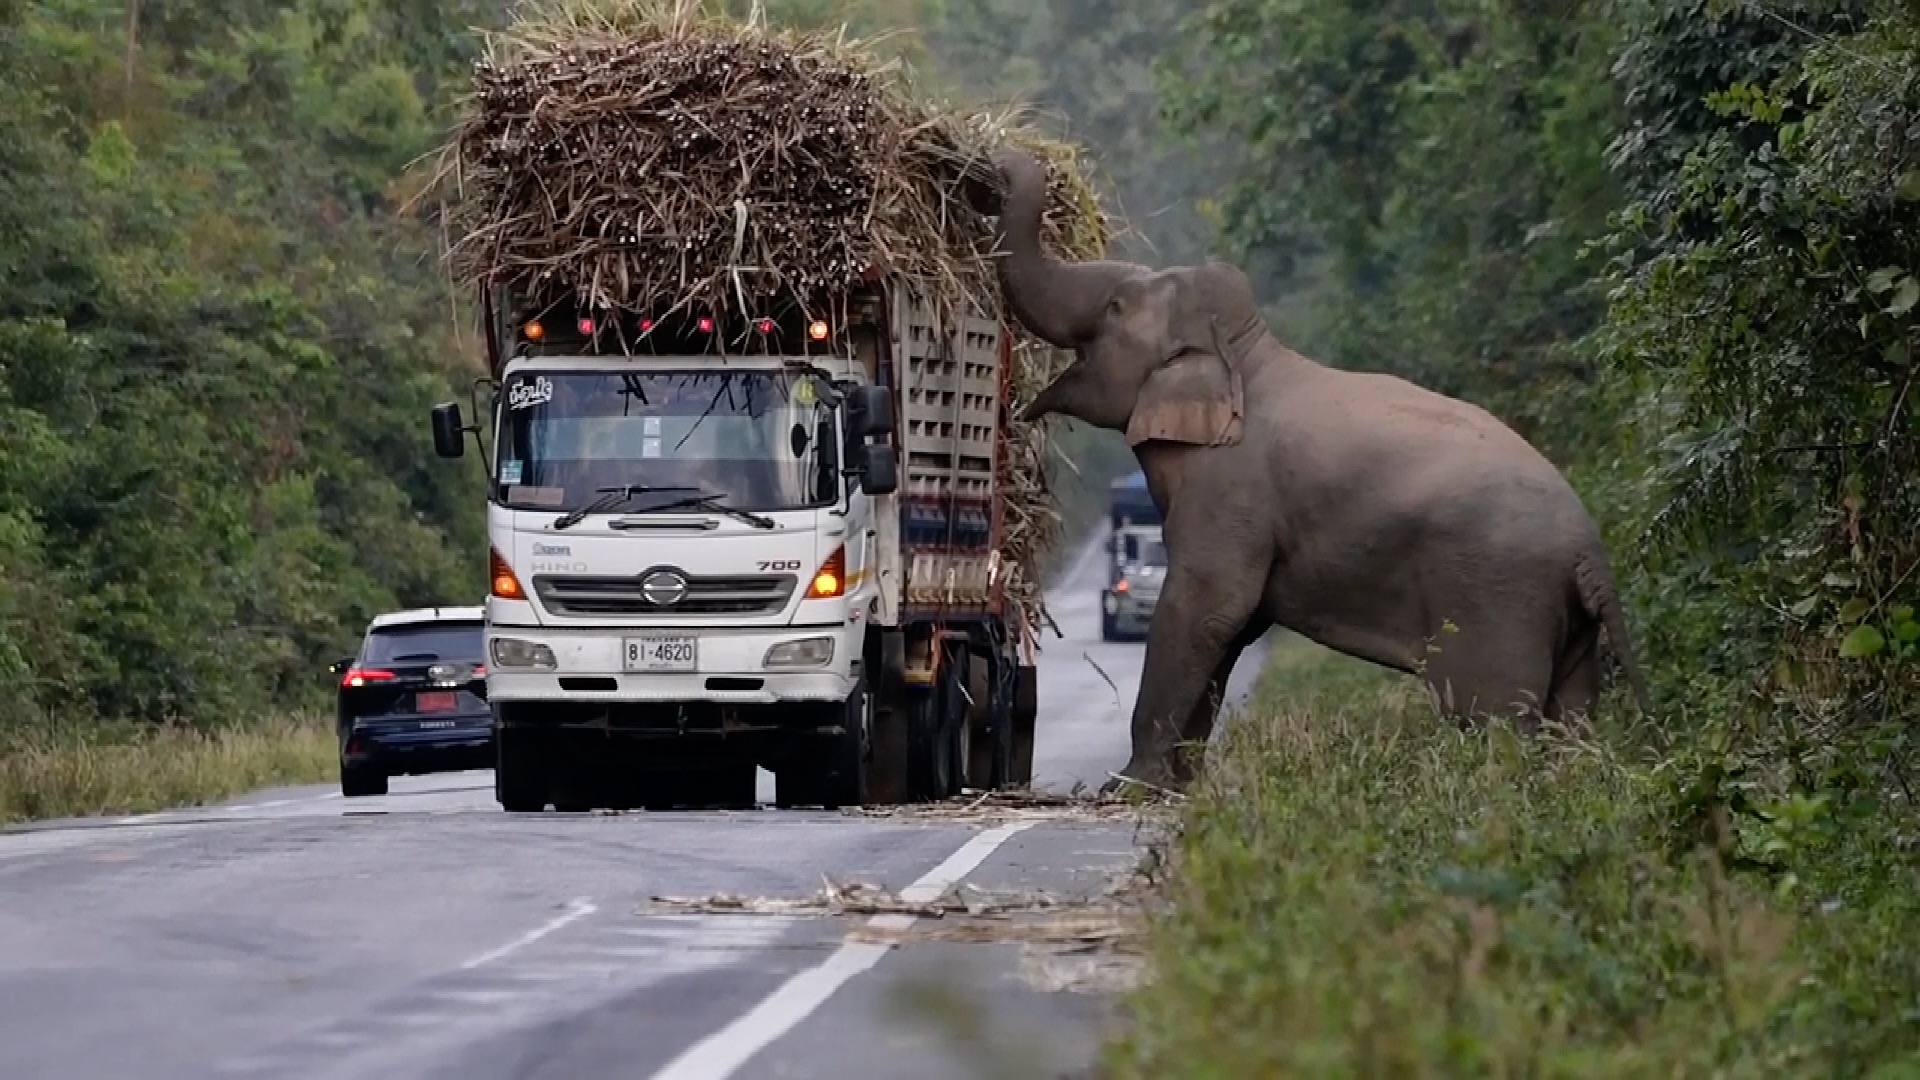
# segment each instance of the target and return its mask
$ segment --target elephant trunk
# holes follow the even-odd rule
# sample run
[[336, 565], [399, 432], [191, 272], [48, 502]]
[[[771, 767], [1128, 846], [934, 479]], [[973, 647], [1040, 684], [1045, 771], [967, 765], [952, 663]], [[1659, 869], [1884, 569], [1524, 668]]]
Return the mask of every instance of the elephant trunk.
[[1007, 191], [1001, 207], [996, 248], [1003, 256], [999, 261], [1002, 288], [1013, 315], [1028, 331], [1059, 348], [1073, 348], [1091, 337], [1116, 283], [1143, 268], [1121, 262], [1064, 263], [1045, 255], [1040, 244], [1040, 225], [1047, 194], [1047, 176], [1043, 165], [1028, 153], [1007, 149], [995, 153], [993, 161], [1006, 177]]

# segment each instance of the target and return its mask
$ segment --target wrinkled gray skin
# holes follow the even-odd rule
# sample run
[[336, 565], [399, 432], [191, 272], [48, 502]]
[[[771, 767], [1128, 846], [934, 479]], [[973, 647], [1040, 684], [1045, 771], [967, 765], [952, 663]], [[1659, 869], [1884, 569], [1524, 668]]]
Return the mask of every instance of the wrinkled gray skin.
[[1150, 626], [1125, 777], [1175, 789], [1186, 787], [1212, 728], [1229, 673], [1242, 650], [1276, 624], [1348, 655], [1423, 677], [1440, 710], [1457, 719], [1517, 714], [1524, 722], [1591, 713], [1601, 685], [1600, 630], [1623, 660], [1642, 708], [1648, 708], [1601, 538], [1580, 500], [1553, 465], [1493, 415], [1393, 377], [1325, 368], [1280, 344], [1260, 318], [1248, 280], [1238, 269], [1218, 262], [1158, 271], [1120, 262], [1066, 264], [1044, 255], [1037, 242], [1046, 176], [1034, 158], [1006, 150], [994, 159], [1006, 179], [999, 234], [1002, 288], [1014, 316], [1035, 335], [1078, 354], [1075, 362], [1022, 413], [1027, 420], [1056, 412], [1127, 434], [1164, 518], [1170, 570]]

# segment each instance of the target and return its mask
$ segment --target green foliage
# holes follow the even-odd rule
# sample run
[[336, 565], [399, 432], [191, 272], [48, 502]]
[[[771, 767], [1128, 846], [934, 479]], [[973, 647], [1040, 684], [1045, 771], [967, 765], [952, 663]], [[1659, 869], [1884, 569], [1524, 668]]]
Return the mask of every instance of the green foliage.
[[456, 600], [480, 588], [478, 486], [434, 464], [424, 449], [424, 409], [463, 383], [445, 284], [428, 256], [432, 240], [394, 218], [389, 190], [402, 166], [434, 141], [428, 109], [460, 55], [448, 27], [468, 12], [354, 1], [288, 7], [245, 2], [147, 6], [129, 49], [124, 4], [63, 0], [0, 11], [0, 452], [0, 708], [11, 722], [76, 711], [128, 717], [231, 718], [323, 692], [322, 662], [350, 646], [372, 613], [398, 604]]
[[1153, 981], [1130, 1001], [1136, 1024], [1109, 1052], [1110, 1074], [1123, 1077], [1328, 1075], [1729, 1076], [1894, 1075], [1920, 1058], [1920, 948], [1910, 931], [1920, 898], [1895, 867], [1903, 830], [1866, 801], [1798, 799], [1756, 802], [1769, 824], [1733, 844], [1725, 827], [1723, 791], [1704, 795], [1688, 781], [1708, 773], [1699, 760], [1648, 767], [1621, 737], [1521, 739], [1504, 730], [1469, 735], [1435, 723], [1404, 682], [1295, 640], [1281, 644], [1253, 705], [1236, 718], [1190, 808], [1171, 858], [1170, 909], [1152, 928]]
[[1620, 372], [1639, 390], [1636, 414], [1656, 437], [1649, 451], [1663, 503], [1649, 523], [1664, 544], [1649, 562], [1649, 593], [1681, 646], [1735, 624], [1745, 647], [1719, 675], [1746, 681], [1758, 675], [1765, 710], [1749, 722], [1760, 747], [1799, 755], [1802, 744], [1895, 772], [1911, 773], [1906, 731], [1920, 706], [1920, 667], [1914, 663], [1912, 613], [1920, 594], [1920, 458], [1915, 445], [1916, 267], [1920, 267], [1920, 143], [1912, 135], [1920, 119], [1920, 21], [1909, 5], [1863, 3], [1639, 5], [1619, 67], [1633, 109], [1612, 155], [1632, 194], [1612, 242], [1621, 283], [1604, 344]]
[[1545, 8], [1499, 0], [1416, 0], [1306, 4], [1291, 0], [1216, 0], [1197, 11], [1162, 71], [1169, 116], [1179, 129], [1224, 135], [1246, 146], [1223, 205], [1224, 234], [1281, 300], [1280, 330], [1337, 365], [1405, 374], [1434, 389], [1492, 406], [1563, 461], [1591, 443], [1588, 389], [1595, 373], [1589, 354], [1573, 346], [1595, 326], [1605, 306], [1582, 246], [1603, 234], [1615, 191], [1601, 158], [1618, 105], [1606, 77], [1612, 39], [1602, 3]]

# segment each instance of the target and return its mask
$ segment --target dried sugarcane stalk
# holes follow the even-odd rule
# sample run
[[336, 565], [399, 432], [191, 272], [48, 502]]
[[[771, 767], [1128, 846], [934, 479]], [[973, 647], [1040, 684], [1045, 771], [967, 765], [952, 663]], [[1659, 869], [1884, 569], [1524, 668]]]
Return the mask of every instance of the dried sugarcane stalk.
[[[1101, 257], [1110, 225], [1072, 147], [1045, 139], [1010, 115], [946, 108], [917, 97], [901, 72], [872, 49], [839, 35], [783, 33], [709, 14], [698, 0], [548, 0], [524, 10], [474, 66], [473, 87], [427, 191], [438, 195], [450, 241], [446, 255], [461, 280], [572, 291], [587, 306], [603, 310], [702, 311], [726, 318], [744, 307], [785, 300], [819, 312], [875, 269], [898, 275], [949, 314], [977, 310], [1004, 319], [989, 249], [992, 225], [967, 194], [997, 182], [987, 158], [997, 144], [1016, 142], [1047, 161], [1052, 181], [1042, 240], [1061, 257]], [[1030, 625], [1043, 624], [1040, 566], [1059, 537], [1060, 518], [1046, 481], [1047, 427], [1013, 422], [1006, 541], [1010, 593]], [[1016, 330], [1015, 398], [1029, 401], [1065, 364], [1062, 354]]]

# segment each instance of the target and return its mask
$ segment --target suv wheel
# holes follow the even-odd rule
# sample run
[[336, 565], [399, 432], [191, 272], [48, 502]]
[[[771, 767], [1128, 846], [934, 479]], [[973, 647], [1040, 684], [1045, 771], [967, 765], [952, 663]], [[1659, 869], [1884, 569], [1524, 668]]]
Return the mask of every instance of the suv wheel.
[[369, 797], [387, 795], [389, 788], [389, 778], [384, 771], [376, 766], [362, 765], [350, 765], [343, 762], [340, 768], [340, 784], [343, 797]]

